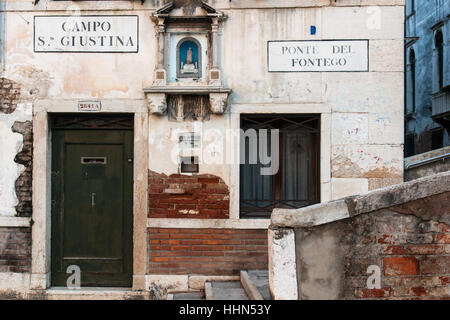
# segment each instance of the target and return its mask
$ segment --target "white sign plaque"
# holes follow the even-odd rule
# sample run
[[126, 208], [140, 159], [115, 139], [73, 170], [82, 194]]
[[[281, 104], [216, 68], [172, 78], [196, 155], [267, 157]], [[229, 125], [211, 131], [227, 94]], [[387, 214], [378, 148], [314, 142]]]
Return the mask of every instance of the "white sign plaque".
[[78, 104], [78, 110], [81, 111], [101, 111], [101, 102], [99, 101], [79, 101]]
[[268, 57], [268, 72], [367, 72], [369, 68], [369, 40], [319, 40], [317, 41], [269, 41], [267, 49]]
[[196, 134], [192, 132], [188, 132], [190, 133], [181, 133], [179, 136], [179, 144], [181, 149], [191, 149], [200, 148], [201, 140], [200, 134]]
[[138, 52], [138, 16], [34, 16], [34, 51], [38, 52]]

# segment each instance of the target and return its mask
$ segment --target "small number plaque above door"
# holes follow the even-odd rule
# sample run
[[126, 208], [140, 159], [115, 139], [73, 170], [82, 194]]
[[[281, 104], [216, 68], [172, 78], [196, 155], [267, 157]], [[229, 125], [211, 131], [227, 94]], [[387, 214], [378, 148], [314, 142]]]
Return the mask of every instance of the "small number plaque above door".
[[82, 101], [78, 102], [78, 111], [82, 112], [83, 111], [101, 111], [101, 102], [99, 101]]
[[107, 158], [105, 157], [82, 157], [81, 160], [81, 164], [90, 165], [106, 165], [107, 161]]

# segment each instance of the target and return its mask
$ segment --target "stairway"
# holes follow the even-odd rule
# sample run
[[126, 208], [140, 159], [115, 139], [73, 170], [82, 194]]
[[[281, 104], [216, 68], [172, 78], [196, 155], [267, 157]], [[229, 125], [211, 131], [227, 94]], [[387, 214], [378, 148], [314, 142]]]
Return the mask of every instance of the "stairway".
[[205, 300], [204, 294], [202, 291], [198, 291], [196, 292], [180, 292], [168, 294], [167, 300]]
[[[268, 270], [249, 270], [247, 272], [250, 279], [256, 287], [259, 292], [261, 295], [263, 300], [271, 300], [271, 297], [269, 287], [269, 277]], [[242, 276], [241, 274], [241, 278], [242, 280]]]
[[245, 290], [239, 281], [229, 281], [223, 282], [216, 281], [212, 282], [205, 282], [205, 292], [206, 300], [250, 300]]
[[270, 300], [271, 298], [269, 288], [268, 270], [251, 270], [247, 271], [241, 271], [240, 276], [240, 281], [209, 281], [205, 282], [205, 291], [187, 292], [177, 292], [168, 294], [167, 299], [170, 300]]
[[268, 270], [249, 270], [249, 271], [240, 271], [240, 281], [218, 282], [205, 282], [205, 296], [207, 300], [270, 300], [269, 284], [268, 275]]

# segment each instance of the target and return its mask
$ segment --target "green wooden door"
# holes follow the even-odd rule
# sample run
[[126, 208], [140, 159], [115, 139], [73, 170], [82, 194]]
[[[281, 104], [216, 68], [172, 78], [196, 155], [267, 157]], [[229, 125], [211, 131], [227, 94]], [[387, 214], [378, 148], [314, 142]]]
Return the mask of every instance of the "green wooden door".
[[66, 286], [67, 279], [71, 274], [66, 273], [68, 266], [75, 265], [81, 269], [81, 286], [114, 286], [131, 287], [132, 271], [132, 182], [133, 132], [124, 130], [53, 130], [52, 151], [52, 253], [52, 286]]

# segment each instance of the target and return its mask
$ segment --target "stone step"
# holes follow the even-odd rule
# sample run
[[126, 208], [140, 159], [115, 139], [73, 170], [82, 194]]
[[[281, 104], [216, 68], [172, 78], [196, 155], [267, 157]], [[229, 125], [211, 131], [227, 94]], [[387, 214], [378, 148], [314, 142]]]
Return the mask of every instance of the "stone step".
[[27, 299], [48, 300], [150, 300], [149, 292], [145, 291], [133, 291], [128, 288], [106, 288], [94, 287], [78, 289], [69, 289], [66, 287], [53, 287], [46, 290], [29, 290]]
[[167, 300], [205, 300], [205, 297], [203, 292], [199, 291], [197, 292], [183, 292], [169, 293], [167, 297]]
[[269, 283], [269, 275], [268, 270], [248, 270], [247, 272], [250, 279], [254, 284], [262, 296], [264, 300], [270, 300], [272, 299], [270, 294]]
[[205, 282], [205, 292], [206, 300], [250, 300], [246, 293], [244, 289], [239, 281], [228, 281], [224, 282], [214, 281], [212, 282]]

